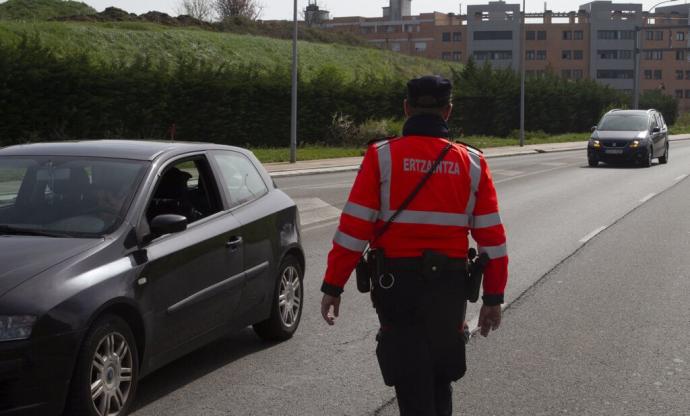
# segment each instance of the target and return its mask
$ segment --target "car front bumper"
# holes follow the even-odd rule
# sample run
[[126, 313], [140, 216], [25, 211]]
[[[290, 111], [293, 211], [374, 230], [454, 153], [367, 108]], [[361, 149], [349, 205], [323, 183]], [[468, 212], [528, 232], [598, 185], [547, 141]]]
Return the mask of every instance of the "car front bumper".
[[640, 146], [636, 148], [632, 148], [628, 145], [621, 147], [607, 147], [603, 146], [596, 148], [589, 144], [588, 149], [588, 159], [607, 163], [614, 162], [642, 162], [647, 159], [649, 151], [647, 147]]
[[49, 415], [58, 415], [62, 413], [80, 343], [82, 332], [72, 333], [32, 340], [0, 343], [0, 416]]

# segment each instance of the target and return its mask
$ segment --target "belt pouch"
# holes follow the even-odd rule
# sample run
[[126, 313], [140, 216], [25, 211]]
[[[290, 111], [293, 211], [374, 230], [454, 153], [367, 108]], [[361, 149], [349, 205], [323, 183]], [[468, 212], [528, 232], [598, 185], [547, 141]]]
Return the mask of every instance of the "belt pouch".
[[367, 260], [363, 255], [359, 261], [356, 267], [356, 274], [357, 288], [360, 293], [366, 293], [370, 292], [371, 288], [371, 272], [370, 265]]

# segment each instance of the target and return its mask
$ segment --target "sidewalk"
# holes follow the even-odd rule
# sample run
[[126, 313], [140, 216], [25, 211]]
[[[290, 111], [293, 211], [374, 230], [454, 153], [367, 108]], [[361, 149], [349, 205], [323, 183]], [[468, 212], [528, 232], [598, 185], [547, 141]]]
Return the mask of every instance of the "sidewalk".
[[[363, 157], [349, 157], [343, 158], [302, 161], [292, 164], [286, 162], [276, 163], [268, 163], [263, 165], [273, 177], [282, 177], [341, 172], [354, 171], [358, 170]], [[576, 142], [527, 145], [523, 147], [516, 146], [512, 146], [488, 148], [483, 151], [486, 158], [490, 159], [495, 158], [544, 153], [551, 153], [571, 151], [586, 151], [587, 141]], [[690, 140], [690, 134], [678, 135], [669, 137], [671, 141], [686, 140]]]

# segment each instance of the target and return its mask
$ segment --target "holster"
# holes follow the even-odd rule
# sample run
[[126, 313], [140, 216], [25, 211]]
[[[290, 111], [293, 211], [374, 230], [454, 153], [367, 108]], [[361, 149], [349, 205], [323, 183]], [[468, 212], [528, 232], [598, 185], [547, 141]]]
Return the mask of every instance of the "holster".
[[385, 267], [385, 260], [384, 251], [381, 249], [370, 249], [365, 256], [360, 257], [360, 259], [356, 267], [356, 278], [358, 291], [362, 293], [367, 293], [371, 291], [372, 285], [372, 280], [377, 278], [381, 275], [386, 272]]
[[468, 302], [475, 303], [478, 301], [482, 284], [483, 273], [485, 268], [489, 261], [489, 257], [486, 253], [482, 253], [476, 260], [470, 262], [469, 267], [469, 274], [467, 282], [467, 290]]

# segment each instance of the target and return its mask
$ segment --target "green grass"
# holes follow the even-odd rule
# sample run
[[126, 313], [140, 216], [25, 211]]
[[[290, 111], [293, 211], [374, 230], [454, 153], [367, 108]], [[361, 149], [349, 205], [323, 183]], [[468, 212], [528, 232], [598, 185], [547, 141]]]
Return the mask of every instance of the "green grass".
[[[345, 157], [363, 156], [364, 152], [364, 148], [348, 148], [317, 146], [305, 146], [297, 149], [297, 158], [301, 161], [338, 158]], [[519, 139], [482, 136], [470, 136], [456, 139], [476, 147], [483, 149], [494, 147], [511, 146], [515, 146], [519, 145]], [[525, 143], [526, 145], [585, 141], [590, 137], [590, 133], [575, 133], [553, 136], [546, 136], [542, 134], [537, 134], [531, 137], [528, 134]], [[262, 163], [289, 162], [289, 148], [251, 148], [252, 151]]]
[[[96, 23], [92, 22], [24, 22], [0, 21], [0, 43], [18, 43], [23, 35], [37, 36], [43, 44], [61, 56], [85, 54], [98, 63], [131, 62], [138, 58], [145, 57], [155, 62], [164, 62], [174, 67], [179, 56], [196, 58], [215, 65], [247, 65], [261, 70], [270, 71], [276, 68], [288, 69], [291, 63], [291, 42], [287, 40], [209, 31], [197, 28], [175, 28], [150, 23], [128, 22]], [[301, 77], [308, 78], [324, 66], [338, 68], [347, 81], [366, 74], [407, 79], [423, 74], [434, 73], [450, 75], [450, 68], [461, 68], [456, 64], [406, 56], [401, 54], [370, 48], [361, 48], [345, 45], [299, 42]]]
[[49, 0], [8, 0], [0, 5], [0, 20], [45, 20], [56, 17], [66, 16], [95, 14], [96, 10], [89, 6], [81, 2], [73, 1]]
[[669, 134], [675, 135], [680, 134], [690, 134], [690, 113], [682, 113], [676, 120], [675, 124], [669, 128]]

